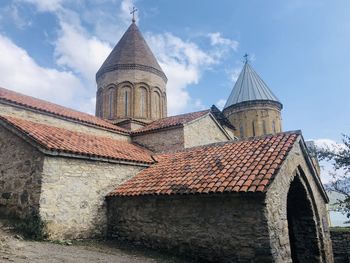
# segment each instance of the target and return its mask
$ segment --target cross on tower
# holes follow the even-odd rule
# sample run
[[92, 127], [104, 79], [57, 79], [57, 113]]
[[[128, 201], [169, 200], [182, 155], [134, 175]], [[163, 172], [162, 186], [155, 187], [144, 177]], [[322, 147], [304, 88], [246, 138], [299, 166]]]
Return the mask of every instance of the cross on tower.
[[139, 10], [135, 8], [135, 5], [130, 13], [130, 15], [131, 13], [133, 17], [132, 18], [132, 22], [135, 23], [135, 12], [136, 12]]
[[246, 52], [244, 56], [243, 55], [244, 61], [244, 63], [247, 63], [249, 60], [249, 56]]

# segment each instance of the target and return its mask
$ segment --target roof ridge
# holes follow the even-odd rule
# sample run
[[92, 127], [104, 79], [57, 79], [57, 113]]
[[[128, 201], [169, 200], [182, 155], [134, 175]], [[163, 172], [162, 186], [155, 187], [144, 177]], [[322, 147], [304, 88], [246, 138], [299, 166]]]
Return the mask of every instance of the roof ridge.
[[63, 153], [75, 155], [84, 156], [91, 158], [99, 158], [123, 161], [124, 162], [128, 162], [150, 164], [154, 163], [154, 159], [152, 157], [153, 152], [145, 148], [126, 141], [117, 140], [106, 136], [85, 133], [78, 131], [73, 131], [65, 128], [53, 126], [48, 124], [38, 123], [11, 116], [1, 115], [0, 113], [0, 124], [9, 127], [27, 138], [46, 151], [58, 154]]
[[[186, 113], [172, 116], [166, 117], [153, 121], [145, 126], [137, 130], [131, 132], [131, 134], [135, 134], [135, 135], [144, 133], [148, 132], [152, 132], [157, 130], [175, 127], [185, 124], [191, 121], [210, 113], [212, 111], [209, 109], [205, 110], [203, 110], [199, 111]], [[185, 119], [186, 117], [190, 118], [186, 121]], [[170, 121], [174, 120], [174, 122], [173, 123]], [[169, 120], [169, 123], [165, 122]], [[197, 116], [194, 115], [199, 115]]]
[[[97, 128], [103, 128], [108, 130], [112, 132], [119, 133], [129, 134], [129, 131], [117, 126], [110, 123], [102, 119], [90, 114], [83, 112], [64, 106], [48, 101], [14, 91], [6, 88], [0, 87], [0, 100], [23, 107], [29, 109], [35, 110], [40, 112], [45, 113], [51, 114], [58, 117], [62, 117], [79, 122], [79, 123], [92, 125]], [[50, 109], [51, 106], [57, 109]], [[58, 112], [59, 109], [63, 112]], [[43, 104], [45, 105], [38, 105]], [[37, 103], [37, 105], [34, 104]]]
[[292, 130], [290, 131], [281, 132], [274, 134], [270, 134], [252, 137], [240, 138], [234, 140], [230, 140], [221, 142], [216, 142], [203, 145], [195, 146], [178, 150], [177, 150], [156, 154], [153, 156], [157, 156], [169, 154], [179, 153], [193, 150], [197, 148], [201, 148], [212, 147], [229, 144], [237, 144], [241, 142], [250, 141], [254, 141], [284, 135], [290, 135], [294, 134], [298, 135], [302, 135], [302, 134], [301, 130]]

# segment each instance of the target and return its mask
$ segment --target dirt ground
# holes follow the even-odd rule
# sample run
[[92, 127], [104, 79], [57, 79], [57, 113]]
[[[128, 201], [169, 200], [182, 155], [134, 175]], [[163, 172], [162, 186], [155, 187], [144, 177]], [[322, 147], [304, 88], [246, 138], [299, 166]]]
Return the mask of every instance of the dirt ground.
[[0, 262], [37, 263], [51, 262], [54, 263], [102, 263], [106, 262], [123, 263], [153, 263], [158, 262], [171, 263], [190, 262], [188, 261], [152, 251], [138, 248], [128, 245], [119, 244], [115, 242], [105, 241], [86, 241], [74, 242], [71, 245], [48, 242], [40, 242], [25, 240], [19, 235], [14, 232], [12, 228], [0, 220]]

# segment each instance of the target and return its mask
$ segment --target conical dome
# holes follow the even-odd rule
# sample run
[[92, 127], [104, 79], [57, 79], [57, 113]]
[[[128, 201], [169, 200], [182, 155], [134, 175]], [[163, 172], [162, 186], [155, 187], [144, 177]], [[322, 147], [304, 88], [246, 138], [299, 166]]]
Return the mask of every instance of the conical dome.
[[227, 108], [231, 106], [242, 102], [255, 101], [268, 101], [275, 102], [282, 107], [282, 105], [278, 99], [254, 70], [247, 61], [246, 62], [239, 76], [229, 97], [224, 108]]
[[101, 67], [96, 74], [96, 78], [98, 78], [105, 73], [116, 70], [134, 69], [149, 72], [157, 75], [164, 79], [165, 83], [167, 79], [164, 73], [142, 35], [135, 23], [132, 23], [104, 62]]

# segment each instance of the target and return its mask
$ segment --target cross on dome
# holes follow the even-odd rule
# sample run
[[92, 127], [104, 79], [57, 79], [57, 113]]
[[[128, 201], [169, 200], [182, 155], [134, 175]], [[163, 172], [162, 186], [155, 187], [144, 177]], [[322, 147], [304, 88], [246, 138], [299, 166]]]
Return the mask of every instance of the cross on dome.
[[135, 19], [135, 12], [136, 12], [139, 10], [135, 8], [135, 5], [130, 13], [131, 15], [132, 13], [133, 18], [132, 16], [132, 21], [134, 24], [136, 20]]

